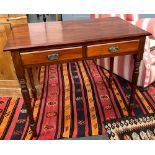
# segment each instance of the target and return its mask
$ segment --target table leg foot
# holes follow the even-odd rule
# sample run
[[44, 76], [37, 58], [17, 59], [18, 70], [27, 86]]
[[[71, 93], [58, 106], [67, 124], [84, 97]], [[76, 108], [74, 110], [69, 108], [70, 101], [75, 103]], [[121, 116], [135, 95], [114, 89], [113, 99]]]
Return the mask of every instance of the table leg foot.
[[34, 137], [38, 137], [38, 135], [36, 129], [36, 123], [30, 123], [30, 127], [32, 131]]

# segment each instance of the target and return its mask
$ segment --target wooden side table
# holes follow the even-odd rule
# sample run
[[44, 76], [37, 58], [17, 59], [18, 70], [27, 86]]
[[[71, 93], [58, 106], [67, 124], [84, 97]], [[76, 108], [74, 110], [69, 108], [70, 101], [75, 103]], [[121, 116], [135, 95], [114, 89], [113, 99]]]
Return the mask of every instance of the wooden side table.
[[134, 104], [134, 98], [136, 87], [139, 71], [140, 62], [143, 56], [145, 40], [145, 37], [151, 34], [117, 17], [110, 17], [112, 18], [100, 19], [85, 20], [77, 21], [69, 21], [59, 22], [27, 24], [19, 26], [13, 29], [6, 45], [4, 51], [11, 51], [11, 53], [15, 68], [18, 79], [21, 87], [21, 91], [27, 108], [31, 128], [33, 131], [34, 136], [37, 136], [36, 125], [33, 116], [33, 110], [32, 110], [30, 97], [25, 76], [25, 67], [28, 71], [34, 96], [36, 99], [37, 95], [36, 90], [33, 83], [34, 79], [33, 79], [31, 67], [41, 65], [62, 63], [66, 62], [82, 60], [98, 58], [106, 57], [110, 57], [110, 82], [112, 81], [113, 65], [114, 57], [124, 55], [133, 54], [135, 59], [132, 86], [131, 96], [130, 101], [129, 112], [131, 115], [131, 111]]

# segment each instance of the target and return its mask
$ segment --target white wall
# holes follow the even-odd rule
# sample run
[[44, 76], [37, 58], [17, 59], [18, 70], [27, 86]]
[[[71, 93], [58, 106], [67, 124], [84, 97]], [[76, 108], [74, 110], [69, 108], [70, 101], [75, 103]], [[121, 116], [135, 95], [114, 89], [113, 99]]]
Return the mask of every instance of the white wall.
[[155, 18], [155, 14], [140, 14], [140, 17], [143, 18]]
[[76, 20], [85, 19], [89, 19], [90, 17], [90, 15], [88, 14], [62, 14], [62, 19], [65, 20]]
[[[63, 21], [64, 20], [76, 20], [85, 19], [89, 19], [90, 18], [90, 14], [62, 14]], [[140, 17], [143, 18], [155, 18], [155, 14], [140, 14]]]

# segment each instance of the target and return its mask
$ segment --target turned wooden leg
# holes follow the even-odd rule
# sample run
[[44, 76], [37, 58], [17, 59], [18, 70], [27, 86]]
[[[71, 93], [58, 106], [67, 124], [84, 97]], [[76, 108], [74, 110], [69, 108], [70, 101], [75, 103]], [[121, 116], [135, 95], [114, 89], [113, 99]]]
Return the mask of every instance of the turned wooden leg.
[[32, 68], [27, 68], [27, 71], [30, 82], [31, 88], [32, 93], [35, 101], [37, 100], [37, 89], [35, 87], [33, 75], [32, 70]]
[[129, 107], [129, 115], [131, 115], [133, 107], [134, 107], [134, 103], [136, 90], [138, 77], [139, 73], [139, 70], [141, 59], [139, 59], [137, 55], [134, 55], [135, 62], [134, 63], [134, 68], [132, 78], [132, 84], [131, 93]]
[[26, 105], [29, 118], [29, 123], [32, 130], [34, 136], [37, 136], [36, 127], [36, 126], [33, 115], [33, 109], [31, 105], [31, 101], [29, 92], [26, 81], [25, 74], [24, 66], [23, 66], [20, 54], [17, 50], [17, 52], [13, 52], [11, 53], [15, 69], [17, 77], [19, 81], [21, 87], [21, 91], [24, 101], [24, 102]]
[[19, 78], [21, 79], [18, 79], [21, 87], [21, 90], [24, 101], [26, 105], [29, 118], [29, 124], [33, 133], [33, 134], [36, 138], [37, 135], [36, 128], [36, 126], [33, 115], [33, 109], [31, 105], [31, 101], [28, 88], [27, 87], [26, 80], [23, 76], [23, 79]]
[[109, 83], [109, 87], [112, 88], [113, 74], [113, 67], [114, 61], [114, 57], [110, 57], [110, 70]]

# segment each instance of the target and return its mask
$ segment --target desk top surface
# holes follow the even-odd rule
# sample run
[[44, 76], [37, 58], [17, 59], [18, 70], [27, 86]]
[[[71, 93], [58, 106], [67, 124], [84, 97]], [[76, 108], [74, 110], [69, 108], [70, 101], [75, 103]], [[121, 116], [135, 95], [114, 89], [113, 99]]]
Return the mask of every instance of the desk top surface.
[[105, 41], [116, 40], [120, 39], [137, 37], [151, 35], [151, 34], [117, 17], [108, 17], [110, 18], [98, 19], [94, 19], [74, 21], [62, 21], [42, 23], [33, 23], [25, 24], [14, 27], [13, 28], [11, 32], [6, 45], [4, 49], [4, 51], [29, 50], [35, 50], [38, 48], [42, 48], [46, 47], [53, 48], [58, 48], [62, 46], [68, 46], [89, 44], [101, 41]]

